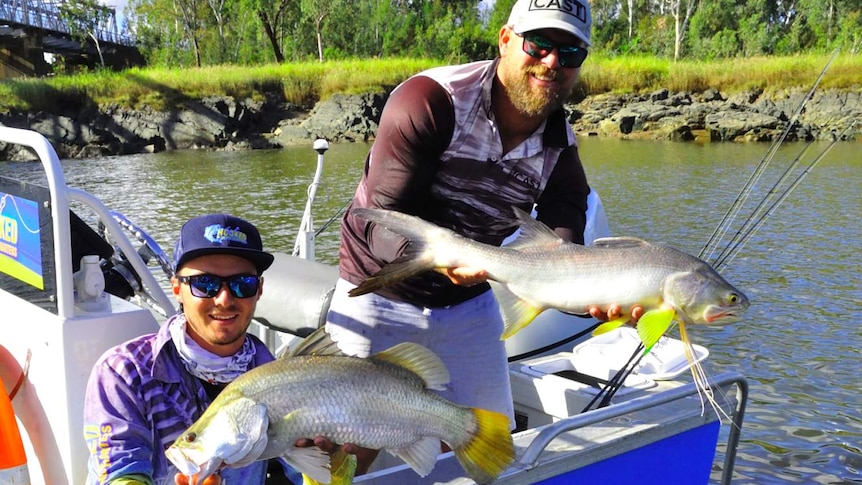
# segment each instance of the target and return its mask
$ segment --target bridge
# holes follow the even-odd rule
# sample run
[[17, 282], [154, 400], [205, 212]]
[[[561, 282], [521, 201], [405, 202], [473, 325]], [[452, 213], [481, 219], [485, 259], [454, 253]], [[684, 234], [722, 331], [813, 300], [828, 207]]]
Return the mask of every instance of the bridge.
[[75, 15], [63, 15], [65, 0], [0, 0], [0, 78], [47, 75], [52, 71], [51, 66], [45, 58], [45, 53], [63, 57], [67, 65], [81, 65], [93, 68], [103, 65], [116, 69], [143, 64], [143, 59], [136, 47], [134, 38], [118, 33], [114, 8], [101, 5], [90, 11]]

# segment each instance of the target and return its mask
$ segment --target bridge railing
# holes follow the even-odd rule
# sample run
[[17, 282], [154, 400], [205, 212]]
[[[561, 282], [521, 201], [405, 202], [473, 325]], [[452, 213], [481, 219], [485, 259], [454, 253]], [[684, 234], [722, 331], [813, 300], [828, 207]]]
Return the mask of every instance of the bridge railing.
[[[70, 35], [73, 31], [60, 14], [59, 3], [55, 2], [39, 0], [0, 0], [0, 22], [7, 22], [24, 26], [28, 26]], [[109, 14], [96, 16], [100, 19], [94, 33], [99, 41], [131, 46], [135, 44], [134, 37], [119, 34], [116, 23], [114, 7], [104, 7]]]

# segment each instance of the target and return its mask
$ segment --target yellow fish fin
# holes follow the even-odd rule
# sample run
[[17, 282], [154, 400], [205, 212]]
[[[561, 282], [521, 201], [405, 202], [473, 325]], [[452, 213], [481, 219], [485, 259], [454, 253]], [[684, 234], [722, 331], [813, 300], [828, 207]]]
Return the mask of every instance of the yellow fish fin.
[[404, 368], [416, 374], [424, 381], [427, 388], [437, 390], [444, 390], [450, 379], [450, 375], [444, 363], [434, 352], [419, 344], [407, 342], [398, 344], [374, 355], [370, 358], [381, 361], [385, 361]]
[[522, 299], [512, 292], [504, 285], [498, 282], [493, 281], [489, 281], [490, 284], [501, 310], [505, 326], [503, 334], [501, 336], [501, 340], [507, 339], [531, 323], [545, 308], [535, 306]]
[[[357, 461], [356, 456], [345, 452], [340, 446], [330, 457], [331, 464], [330, 466], [331, 480], [328, 485], [350, 485], [355, 475]], [[303, 485], [323, 485], [323, 483], [316, 480], [305, 474], [302, 474], [303, 481]]]
[[515, 457], [515, 453], [508, 416], [495, 412], [476, 408], [472, 410], [478, 423], [478, 430], [471, 440], [460, 447], [454, 449], [454, 453], [465, 470], [478, 483], [488, 483], [497, 477], [511, 464]]
[[316, 355], [319, 356], [341, 356], [345, 355], [338, 347], [325, 330], [325, 327], [320, 327], [300, 341], [298, 345], [280, 355], [279, 358], [288, 358], [298, 356]]
[[662, 308], [648, 311], [641, 316], [637, 323], [637, 331], [645, 347], [644, 356], [657, 343], [660, 338], [670, 327], [676, 314], [675, 310], [671, 308], [666, 309]]
[[595, 328], [592, 334], [594, 336], [600, 335], [611, 331], [623, 325], [628, 322], [629, 318], [628, 316], [624, 316], [616, 319], [605, 322]]

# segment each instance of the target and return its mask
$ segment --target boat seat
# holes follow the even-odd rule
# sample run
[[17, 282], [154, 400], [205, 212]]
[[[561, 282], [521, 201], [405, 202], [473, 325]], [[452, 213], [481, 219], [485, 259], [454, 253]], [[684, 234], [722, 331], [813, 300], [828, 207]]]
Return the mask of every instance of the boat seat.
[[272, 329], [304, 337], [325, 324], [326, 317], [338, 277], [338, 267], [307, 260], [284, 253], [273, 253], [275, 257], [273, 265], [263, 274], [264, 280], [263, 293], [256, 306], [255, 320]]

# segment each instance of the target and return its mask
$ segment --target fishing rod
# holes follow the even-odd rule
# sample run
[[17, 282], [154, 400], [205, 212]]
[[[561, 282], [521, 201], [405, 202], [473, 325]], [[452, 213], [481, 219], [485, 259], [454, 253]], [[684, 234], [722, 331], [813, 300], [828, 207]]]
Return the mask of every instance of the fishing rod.
[[812, 98], [817, 88], [831, 65], [837, 57], [840, 51], [836, 49], [830, 59], [820, 73], [810, 89], [803, 98], [799, 106], [791, 117], [785, 129], [770, 147], [733, 202], [698, 255], [700, 258], [708, 261], [712, 256], [719, 243], [724, 237], [744, 204], [747, 200], [757, 182], [763, 174], [792, 129], [796, 124], [805, 106]]
[[[746, 221], [748, 227], [744, 226], [736, 233], [740, 237], [735, 236], [725, 249], [716, 260], [714, 267], [717, 271], [725, 266], [739, 253], [742, 248], [753, 236], [765, 221], [813, 169], [829, 152], [850, 130], [854, 128], [857, 123], [856, 121], [849, 126], [825, 148], [821, 152], [797, 177], [781, 194], [765, 212], [752, 224], [753, 216]], [[767, 201], [766, 197], [761, 203], [762, 206]], [[787, 173], [782, 176], [782, 180], [786, 178]]]
[[341, 218], [341, 217], [345, 212], [347, 208], [353, 200], [352, 196], [347, 199], [347, 200], [335, 213], [335, 214], [328, 219], [315, 233], [315, 236], [319, 236], [323, 232], [333, 223]]
[[781, 176], [767, 193], [738, 230], [734, 236], [729, 239], [727, 244], [715, 259], [710, 262], [714, 269], [718, 270], [718, 266], [721, 260], [727, 255], [730, 248], [735, 247], [734, 242], [741, 238], [741, 236], [749, 227], [766, 205], [770, 198], [774, 196], [778, 189], [792, 172], [798, 164], [801, 159], [811, 146], [810, 141], [789, 165]]
[[[726, 266], [740, 251], [767, 219], [800, 183], [803, 179], [826, 155], [858, 122], [854, 122], [828, 145], [778, 197], [767, 209], [767, 204], [775, 195], [797, 166], [811, 145], [810, 141], [792, 162], [715, 259], [713, 266], [717, 271]], [[720, 242], [726, 235], [759, 180], [763, 175], [792, 129], [796, 124], [805, 106], [812, 98], [817, 88], [840, 51], [836, 50], [807, 93], [779, 137], [769, 148], [700, 252], [699, 257], [707, 261], [713, 256]], [[616, 373], [581, 412], [586, 412], [601, 398], [598, 407], [607, 406], [611, 399], [622, 386], [625, 380], [637, 367], [647, 352], [643, 352], [644, 346], [640, 344], [623, 367]]]
[[608, 406], [612, 398], [623, 385], [628, 376], [637, 368], [642, 358], [647, 354], [643, 351], [644, 347], [643, 343], [639, 342], [636, 348], [627, 361], [605, 384], [587, 405], [583, 409], [581, 413], [589, 411], [598, 400], [601, 399], [596, 409]]

